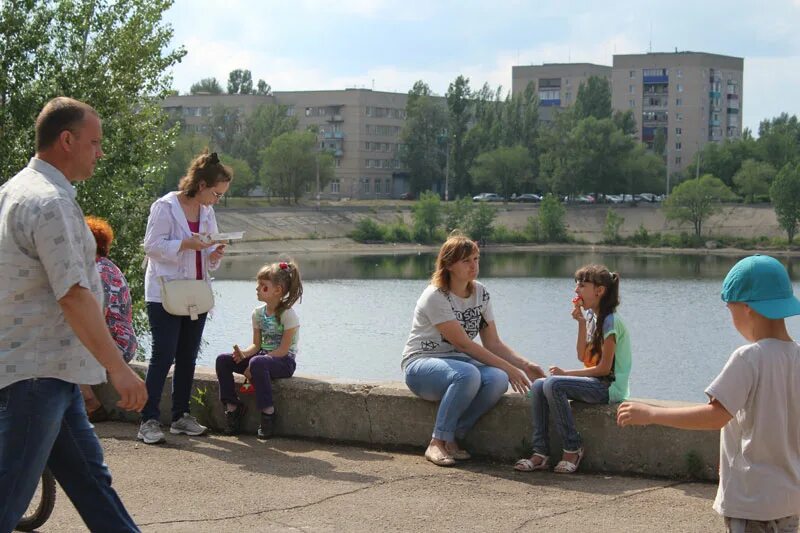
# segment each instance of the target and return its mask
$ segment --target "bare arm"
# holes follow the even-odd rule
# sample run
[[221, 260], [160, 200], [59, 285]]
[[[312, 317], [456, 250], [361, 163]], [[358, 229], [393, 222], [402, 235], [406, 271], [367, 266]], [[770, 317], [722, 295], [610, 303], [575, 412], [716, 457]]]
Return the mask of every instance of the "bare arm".
[[601, 377], [609, 375], [613, 366], [616, 344], [615, 339], [615, 335], [610, 335], [605, 340], [603, 344], [600, 360], [596, 366], [587, 368], [571, 370], [562, 370], [558, 367], [551, 367], [551, 373], [554, 375], [561, 375], [581, 377]]
[[110, 380], [121, 397], [117, 406], [127, 410], [141, 411], [147, 399], [147, 393], [143, 381], [125, 362], [119, 349], [109, 332], [99, 304], [89, 289], [75, 283], [58, 302], [66, 321], [79, 339], [100, 364], [108, 371]]
[[242, 350], [236, 345], [234, 345], [233, 358], [235, 362], [239, 362], [254, 355], [259, 351], [261, 343], [261, 332], [259, 328], [253, 327], [253, 336], [251, 345], [246, 348], [247, 349]]
[[732, 416], [717, 400], [712, 400], [709, 404], [695, 406], [671, 408], [658, 407], [636, 402], [625, 402], [619, 407], [617, 415], [617, 422], [620, 426], [653, 424], [689, 430], [717, 430], [723, 427], [731, 420]]
[[485, 328], [480, 331], [480, 335], [483, 346], [495, 355], [505, 360], [517, 368], [523, 371], [529, 379], [533, 380], [545, 376], [544, 372], [539, 365], [527, 360], [502, 341], [497, 330], [495, 321], [490, 321]]
[[500, 358], [484, 347], [470, 339], [461, 325], [457, 320], [451, 320], [435, 326], [445, 339], [459, 351], [467, 354], [482, 363], [501, 369], [507, 373], [513, 389], [518, 392], [524, 392], [530, 388], [530, 382], [524, 374], [504, 359]]

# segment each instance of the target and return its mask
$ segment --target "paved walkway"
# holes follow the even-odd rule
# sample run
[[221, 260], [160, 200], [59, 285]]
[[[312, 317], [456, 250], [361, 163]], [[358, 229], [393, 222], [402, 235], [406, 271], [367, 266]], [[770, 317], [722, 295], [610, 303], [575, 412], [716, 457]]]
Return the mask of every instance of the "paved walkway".
[[[711, 508], [715, 485], [615, 476], [592, 475], [520, 474], [507, 466], [474, 461], [453, 469], [435, 468], [418, 455], [280, 438], [263, 443], [251, 435], [238, 438], [169, 436], [166, 446], [147, 446], [135, 440], [135, 425], [110, 422], [97, 425], [117, 490], [143, 531], [156, 532], [330, 531], [415, 531], [648, 532], [657, 531], [694, 532], [722, 531], [721, 520]], [[53, 516], [41, 532], [85, 531], [82, 522], [64, 494], [60, 493]]]

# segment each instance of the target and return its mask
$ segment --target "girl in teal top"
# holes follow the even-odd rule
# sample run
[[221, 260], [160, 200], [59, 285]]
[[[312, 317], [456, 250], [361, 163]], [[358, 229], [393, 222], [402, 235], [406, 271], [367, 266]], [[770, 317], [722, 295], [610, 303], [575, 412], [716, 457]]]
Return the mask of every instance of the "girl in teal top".
[[584, 455], [583, 443], [575, 425], [569, 399], [595, 404], [620, 402], [628, 398], [629, 390], [628, 384], [631, 365], [631, 351], [630, 340], [626, 327], [616, 311], [619, 301], [619, 276], [601, 265], [588, 265], [575, 272], [576, 296], [573, 300], [572, 316], [577, 322], [577, 357], [585, 367], [568, 371], [556, 366], [550, 366], [550, 377], [535, 380], [531, 391], [533, 419], [533, 456], [517, 461], [515, 469], [523, 472], [549, 469], [549, 446], [548, 415], [552, 411], [556, 428], [560, 435], [564, 446], [562, 460], [554, 467], [557, 473], [572, 473], [576, 471]]

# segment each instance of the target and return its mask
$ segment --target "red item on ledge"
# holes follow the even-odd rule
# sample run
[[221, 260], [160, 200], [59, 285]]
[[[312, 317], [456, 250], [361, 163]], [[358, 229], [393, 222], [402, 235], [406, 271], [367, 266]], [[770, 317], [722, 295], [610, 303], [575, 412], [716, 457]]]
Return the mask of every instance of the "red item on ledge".
[[252, 384], [246, 381], [245, 382], [239, 389], [240, 394], [254, 394], [254, 388]]

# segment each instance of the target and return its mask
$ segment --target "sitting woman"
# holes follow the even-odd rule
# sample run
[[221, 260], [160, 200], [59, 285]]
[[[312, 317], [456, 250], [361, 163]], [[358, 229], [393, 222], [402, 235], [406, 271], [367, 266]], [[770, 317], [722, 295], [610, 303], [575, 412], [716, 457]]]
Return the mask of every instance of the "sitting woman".
[[[404, 350], [402, 364], [406, 384], [413, 393], [426, 400], [440, 402], [431, 441], [425, 453], [426, 459], [439, 466], [451, 466], [458, 460], [470, 459], [470, 454], [459, 447], [457, 439], [462, 439], [480, 417], [496, 404], [507, 390], [509, 382], [515, 391], [523, 393], [530, 388], [530, 381], [545, 376], [541, 368], [520, 356], [500, 339], [495, 324], [490, 295], [484, 286], [476, 280], [479, 269], [479, 250], [475, 242], [461, 235], [453, 235], [444, 243], [439, 252], [431, 282], [417, 301], [410, 334]], [[479, 334], [482, 345], [473, 340]]]
[[[117, 266], [107, 257], [114, 238], [114, 233], [109, 223], [104, 219], [92, 216], [86, 216], [86, 222], [96, 240], [96, 268], [100, 276], [104, 293], [104, 307], [106, 323], [114, 340], [121, 351], [126, 362], [130, 362], [135, 355], [138, 345], [132, 322], [132, 306], [130, 292], [125, 276]], [[90, 422], [99, 422], [107, 419], [107, 413], [89, 385], [80, 385], [86, 408]]]

